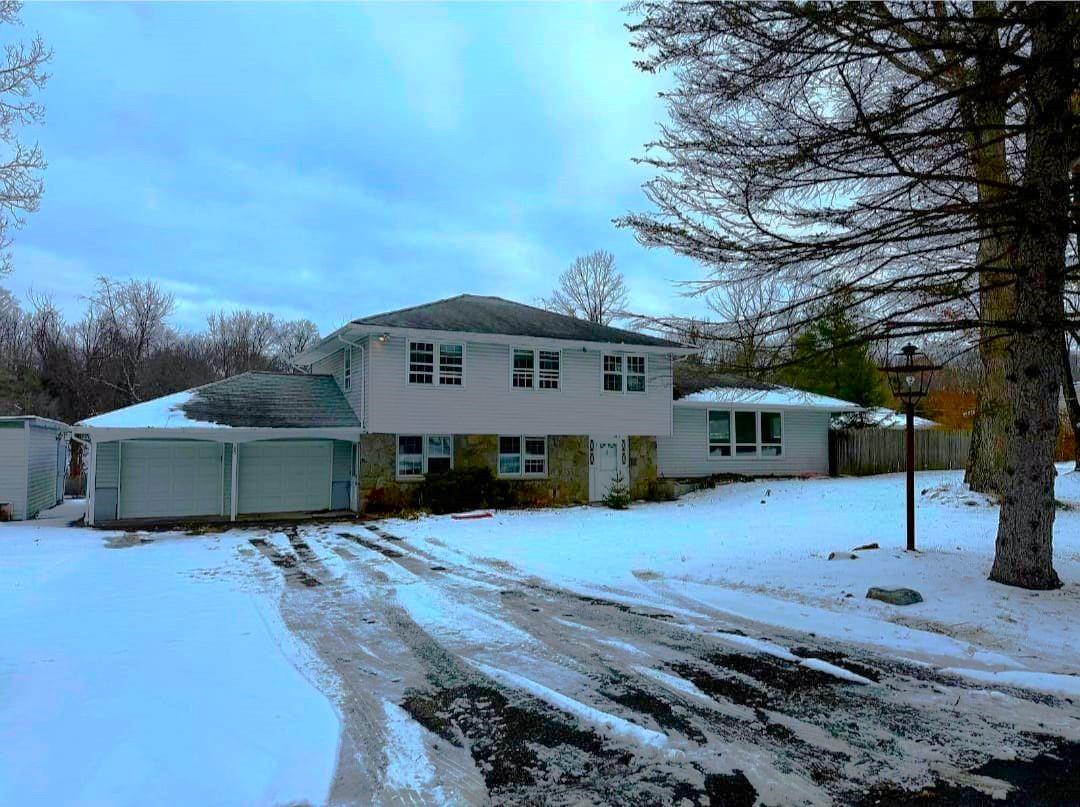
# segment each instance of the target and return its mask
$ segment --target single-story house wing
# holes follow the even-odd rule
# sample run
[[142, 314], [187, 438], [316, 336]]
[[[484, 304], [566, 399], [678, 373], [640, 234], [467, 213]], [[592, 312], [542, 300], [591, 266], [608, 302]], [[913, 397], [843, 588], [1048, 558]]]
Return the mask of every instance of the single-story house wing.
[[735, 376], [715, 378], [715, 385], [690, 392], [672, 404], [672, 436], [657, 440], [660, 476], [671, 478], [690, 478], [729, 474], [761, 476], [829, 473], [828, 439], [831, 416], [835, 413], [860, 411], [861, 407], [851, 402], [781, 386], [757, 382]]
[[34, 416], [0, 417], [0, 507], [13, 521], [33, 518], [41, 511], [63, 502], [71, 427], [58, 421]]

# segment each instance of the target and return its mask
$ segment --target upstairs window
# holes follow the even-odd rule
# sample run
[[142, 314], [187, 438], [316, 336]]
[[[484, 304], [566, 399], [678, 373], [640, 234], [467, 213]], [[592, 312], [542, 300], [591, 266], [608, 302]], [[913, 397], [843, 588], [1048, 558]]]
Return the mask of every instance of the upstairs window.
[[346, 347], [344, 351], [343, 387], [345, 391], [349, 391], [351, 389], [352, 367], [352, 347]]
[[439, 343], [439, 385], [462, 386], [464, 374], [464, 348], [463, 344]]
[[533, 350], [513, 348], [512, 353], [512, 384], [513, 388], [530, 389], [534, 388], [535, 355]]
[[408, 381], [412, 384], [433, 384], [434, 376], [434, 343], [430, 342], [410, 341], [408, 352]]
[[623, 357], [616, 355], [603, 355], [603, 387], [604, 391], [619, 392], [623, 391]]
[[527, 348], [512, 348], [512, 359], [511, 382], [513, 388], [524, 389], [558, 390], [561, 386], [561, 355], [560, 351], [538, 350]]
[[646, 376], [647, 360], [646, 356], [637, 354], [629, 355], [619, 355], [605, 354], [602, 360], [603, 374], [602, 387], [604, 391], [613, 392], [646, 393]]
[[539, 350], [539, 389], [545, 389], [556, 390], [560, 388], [561, 380], [561, 353], [557, 351], [551, 351]]

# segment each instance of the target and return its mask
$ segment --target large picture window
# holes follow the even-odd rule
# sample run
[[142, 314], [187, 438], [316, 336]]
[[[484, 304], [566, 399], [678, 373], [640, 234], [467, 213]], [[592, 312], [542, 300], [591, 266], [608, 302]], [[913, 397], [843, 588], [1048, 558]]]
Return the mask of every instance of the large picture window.
[[645, 393], [647, 384], [647, 357], [643, 355], [621, 355], [605, 354], [602, 358], [602, 389], [607, 392]]
[[404, 479], [413, 478], [421, 478], [425, 475], [443, 473], [451, 470], [453, 466], [453, 441], [451, 435], [399, 435], [397, 439], [397, 476]]
[[547, 438], [535, 436], [515, 436], [499, 436], [498, 474], [502, 477], [540, 477], [547, 475]]
[[773, 458], [782, 456], [782, 438], [783, 420], [781, 412], [708, 409], [707, 414], [707, 450], [710, 459], [734, 457], [743, 458]]

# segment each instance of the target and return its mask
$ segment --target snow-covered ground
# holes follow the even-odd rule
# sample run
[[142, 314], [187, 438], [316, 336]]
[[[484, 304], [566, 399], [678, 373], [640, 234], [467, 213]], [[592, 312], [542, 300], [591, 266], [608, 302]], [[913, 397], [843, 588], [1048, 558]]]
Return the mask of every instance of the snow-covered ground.
[[[556, 793], [566, 802], [689, 801], [831, 804], [872, 790], [879, 804], [942, 781], [952, 798], [1049, 785], [1047, 804], [1079, 793], [1080, 711], [1080, 654], [1071, 631], [1080, 613], [1080, 474], [1059, 476], [1055, 560], [1066, 587], [1056, 592], [1025, 592], [987, 582], [997, 517], [994, 503], [964, 491], [958, 472], [919, 474], [919, 554], [903, 553], [903, 478], [776, 480], [725, 485], [672, 503], [637, 504], [622, 512], [593, 507], [497, 513], [486, 520], [448, 518], [247, 527], [199, 534], [110, 532], [68, 527], [63, 519], [0, 526], [0, 803], [105, 804], [453, 803], [542, 801]], [[925, 602], [899, 608], [864, 599], [868, 586], [918, 588]], [[882, 548], [829, 562], [828, 553], [874, 542]], [[992, 759], [1010, 760], [999, 774], [976, 773]]]
[[328, 699], [299, 672], [313, 668], [309, 651], [284, 628], [275, 603], [282, 584], [273, 577], [253, 578], [240, 551], [253, 552], [242, 533], [187, 538], [166, 534], [135, 536], [73, 528], [47, 521], [0, 524], [0, 804], [267, 804], [324, 801], [334, 773], [339, 721]]
[[[759, 622], [877, 646], [917, 659], [958, 668], [1034, 670], [1068, 674], [1080, 673], [1080, 643], [1076, 642], [1080, 609], [1080, 475], [1061, 463], [1057, 484], [1058, 510], [1055, 528], [1055, 566], [1066, 585], [1056, 592], [1030, 592], [989, 582], [999, 508], [989, 498], [967, 491], [960, 472], [925, 472], [917, 475], [917, 554], [905, 553], [904, 475], [832, 479], [765, 480], [727, 485], [689, 495], [676, 503], [638, 504], [623, 512], [599, 508], [497, 512], [492, 519], [466, 520], [438, 517], [392, 521], [387, 529], [429, 543], [432, 552], [459, 560], [496, 559], [520, 571], [578, 590], [616, 589], [631, 600], [692, 606], [696, 601]], [[916, 588], [925, 602], [903, 608], [864, 598], [870, 586]], [[849, 550], [875, 542], [882, 548], [859, 552], [856, 560], [828, 560], [829, 552]], [[1080, 679], [1031, 679], [1080, 695]]]

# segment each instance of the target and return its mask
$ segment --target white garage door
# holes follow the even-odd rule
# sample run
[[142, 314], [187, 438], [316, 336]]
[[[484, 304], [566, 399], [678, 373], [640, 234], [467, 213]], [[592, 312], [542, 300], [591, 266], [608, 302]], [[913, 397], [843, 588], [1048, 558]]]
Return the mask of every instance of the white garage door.
[[216, 443], [184, 441], [138, 441], [122, 443], [120, 450], [120, 483], [119, 518], [183, 517], [220, 514], [222, 503], [222, 480], [221, 445]]
[[332, 457], [332, 441], [265, 441], [241, 444], [239, 456], [238, 489], [238, 513], [304, 512], [330, 509]]

